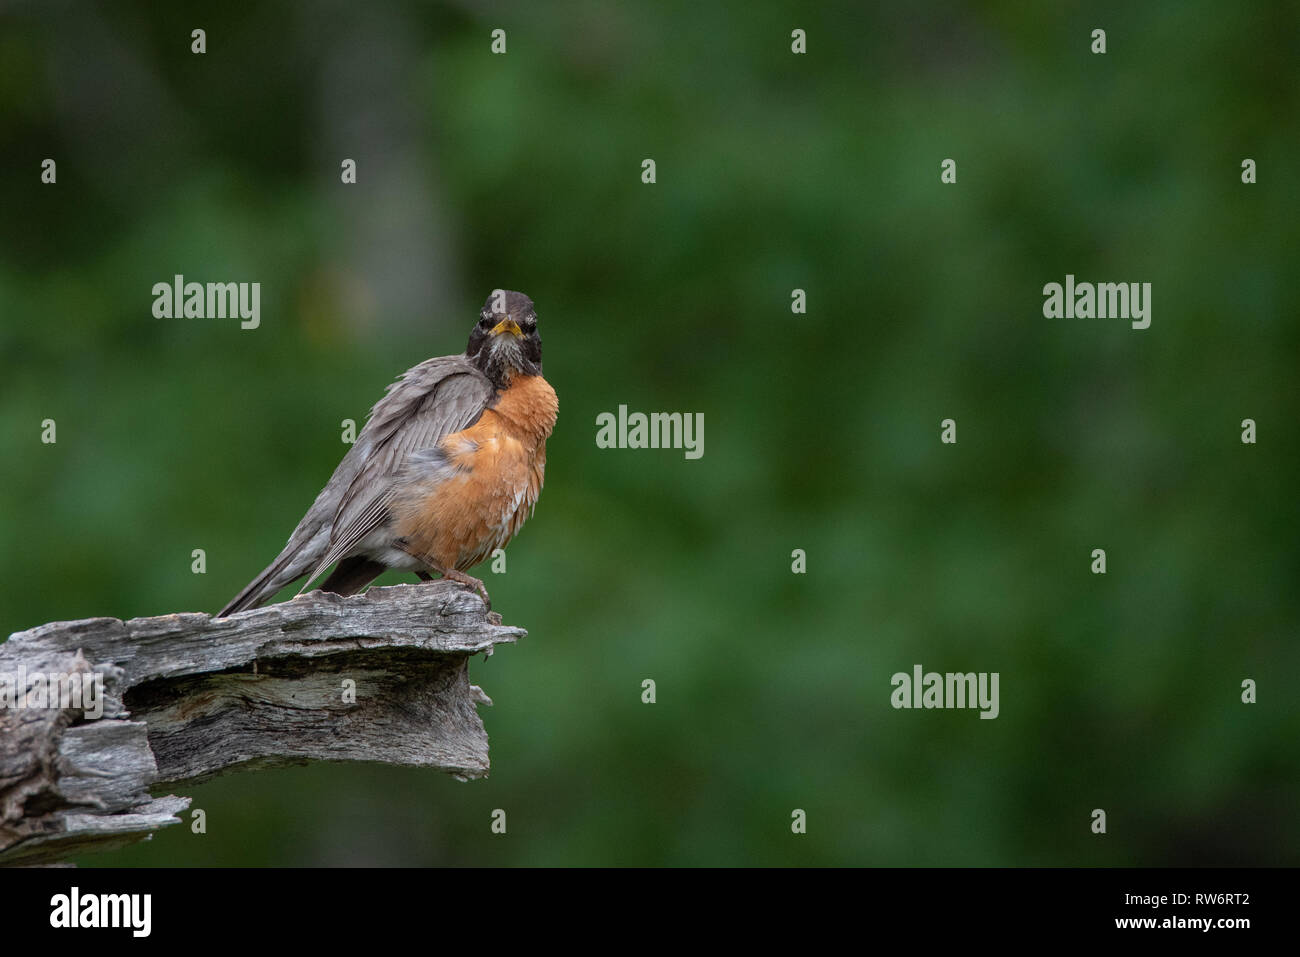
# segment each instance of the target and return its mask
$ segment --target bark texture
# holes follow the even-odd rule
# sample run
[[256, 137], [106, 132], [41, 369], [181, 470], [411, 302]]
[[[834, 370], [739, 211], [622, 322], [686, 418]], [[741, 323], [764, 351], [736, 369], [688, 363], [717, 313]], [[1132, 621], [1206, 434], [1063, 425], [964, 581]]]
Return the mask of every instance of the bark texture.
[[[489, 742], [475, 705], [492, 703], [468, 678], [468, 658], [527, 634], [488, 614], [480, 597], [453, 583], [437, 581], [372, 589], [354, 598], [319, 592], [221, 619], [197, 612], [127, 620], [104, 618], [52, 623], [14, 634], [0, 646], [0, 685], [21, 681], [28, 695], [0, 708], [0, 864], [53, 864], [85, 851], [113, 848], [145, 838], [161, 827], [177, 823], [191, 799], [162, 792], [230, 771], [298, 764], [313, 760], [366, 761], [434, 768], [468, 779], [487, 775]], [[86, 681], [103, 680], [102, 717], [87, 716], [87, 701], [63, 701], [55, 687], [42, 707], [34, 677], [79, 675]]]

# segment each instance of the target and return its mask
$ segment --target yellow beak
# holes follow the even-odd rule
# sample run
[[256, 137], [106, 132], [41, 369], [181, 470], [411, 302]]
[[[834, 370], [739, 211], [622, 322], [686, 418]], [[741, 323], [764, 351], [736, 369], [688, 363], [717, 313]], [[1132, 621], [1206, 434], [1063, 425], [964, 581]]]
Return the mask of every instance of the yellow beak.
[[505, 332], [508, 332], [517, 338], [522, 338], [523, 334], [518, 324], [513, 319], [505, 319], [500, 322], [492, 329], [490, 334], [495, 336]]

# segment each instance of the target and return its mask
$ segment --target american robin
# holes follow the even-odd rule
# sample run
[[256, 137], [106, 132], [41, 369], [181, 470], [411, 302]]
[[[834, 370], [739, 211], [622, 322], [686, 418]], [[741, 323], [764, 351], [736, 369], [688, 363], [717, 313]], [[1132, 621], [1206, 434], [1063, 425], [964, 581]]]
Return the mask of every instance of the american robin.
[[307, 575], [304, 590], [333, 563], [339, 563], [319, 587], [345, 596], [359, 592], [387, 568], [412, 569], [424, 581], [436, 574], [476, 589], [490, 608], [490, 599], [482, 582], [464, 572], [507, 544], [535, 506], [543, 484], [547, 440], [557, 419], [558, 397], [542, 376], [541, 346], [534, 303], [523, 293], [498, 290], [488, 297], [463, 355], [430, 358], [404, 373], [373, 408], [364, 428], [277, 558], [218, 614], [220, 618], [262, 604], [285, 586]]

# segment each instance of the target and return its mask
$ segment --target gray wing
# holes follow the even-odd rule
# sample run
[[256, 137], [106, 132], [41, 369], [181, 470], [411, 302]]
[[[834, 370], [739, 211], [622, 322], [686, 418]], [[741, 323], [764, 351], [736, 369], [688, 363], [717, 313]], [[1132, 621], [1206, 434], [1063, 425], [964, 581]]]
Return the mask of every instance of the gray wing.
[[256, 606], [309, 572], [308, 584], [381, 522], [392, 477], [410, 454], [433, 446], [446, 435], [472, 425], [480, 417], [494, 391], [488, 379], [463, 356], [431, 358], [409, 370], [387, 389], [386, 394], [372, 409], [369, 420], [276, 559], [217, 615], [222, 617]]
[[360, 465], [349, 479], [331, 523], [328, 547], [306, 580], [304, 589], [332, 563], [348, 555], [364, 538], [388, 519], [387, 510], [393, 495], [393, 482], [412, 455], [435, 447], [445, 437], [475, 424], [495, 392], [488, 378], [464, 356], [432, 358], [408, 371], [373, 408], [371, 416], [348, 456], [358, 455]]

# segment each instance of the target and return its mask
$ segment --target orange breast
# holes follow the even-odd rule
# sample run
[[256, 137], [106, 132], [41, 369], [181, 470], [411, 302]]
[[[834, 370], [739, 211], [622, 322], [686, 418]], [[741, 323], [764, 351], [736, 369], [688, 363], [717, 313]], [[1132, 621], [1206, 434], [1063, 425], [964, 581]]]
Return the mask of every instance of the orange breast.
[[401, 493], [391, 505], [394, 534], [407, 539], [412, 550], [430, 556], [444, 566], [464, 571], [503, 548], [520, 529], [538, 499], [543, 483], [546, 453], [545, 443], [555, 424], [559, 403], [551, 386], [540, 377], [518, 375], [472, 427], [445, 437], [440, 444], [453, 468], [436, 479], [418, 483]]

